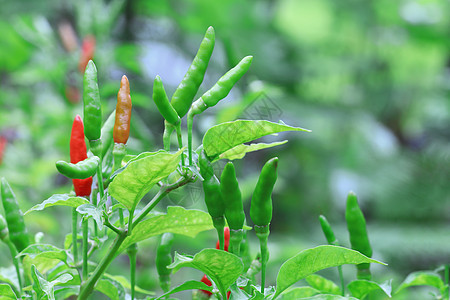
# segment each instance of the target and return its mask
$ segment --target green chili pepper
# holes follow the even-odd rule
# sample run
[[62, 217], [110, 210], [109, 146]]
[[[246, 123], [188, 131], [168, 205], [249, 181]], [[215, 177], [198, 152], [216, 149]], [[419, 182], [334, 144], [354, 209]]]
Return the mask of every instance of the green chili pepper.
[[109, 149], [113, 143], [113, 129], [115, 121], [116, 110], [114, 110], [109, 116], [107, 119], [104, 123], [101, 129], [102, 150], [102, 157], [104, 157]]
[[156, 263], [157, 271], [159, 275], [160, 285], [163, 291], [166, 292], [170, 289], [170, 275], [172, 272], [172, 270], [167, 268], [172, 262], [171, 250], [173, 242], [174, 237], [172, 233], [164, 233], [161, 238], [159, 245], [157, 249], [156, 258]]
[[320, 223], [325, 236], [327, 240], [328, 244], [338, 246], [339, 244], [338, 240], [336, 238], [331, 226], [325, 216], [321, 215], [320, 214], [319, 219]]
[[210, 58], [214, 48], [215, 40], [215, 33], [213, 27], [209, 27], [202, 41], [198, 51], [192, 63], [183, 79], [172, 96], [171, 103], [173, 107], [181, 118], [187, 113], [198, 90], [203, 80]]
[[277, 173], [278, 159], [279, 158], [275, 157], [266, 162], [261, 171], [260, 176], [254, 191], [252, 198], [250, 210], [250, 216], [254, 224], [258, 226], [268, 226], [272, 218], [272, 201], [271, 197], [274, 185], [277, 179]]
[[224, 98], [228, 95], [232, 88], [237, 82], [248, 70], [251, 64], [253, 57], [251, 56], [247, 56], [242, 59], [235, 67], [230, 70], [218, 80], [216, 84], [209, 90], [203, 94], [200, 98], [193, 103], [191, 109], [193, 114], [199, 114], [205, 110], [209, 107], [215, 106], [220, 100]]
[[[331, 227], [331, 226], [325, 216], [321, 215], [320, 214], [319, 219], [320, 223], [325, 236], [327, 240], [328, 244], [332, 245], [339, 246], [339, 242], [335, 236], [335, 235]], [[345, 294], [345, 286], [342, 268], [342, 266], [337, 267], [338, 271], [341, 285], [341, 293], [343, 297]]]
[[224, 249], [224, 235], [223, 235], [225, 224], [225, 220], [224, 216], [225, 212], [225, 204], [222, 197], [220, 184], [217, 178], [214, 174], [214, 170], [210, 161], [207, 157], [203, 149], [198, 160], [200, 169], [200, 173], [204, 180], [202, 182], [205, 199], [205, 203], [207, 207], [208, 211], [212, 218], [213, 224], [217, 231], [220, 244], [220, 249]]
[[94, 141], [100, 139], [101, 134], [102, 120], [102, 116], [100, 98], [98, 85], [97, 80], [97, 70], [94, 63], [91, 59], [87, 65], [84, 75], [83, 86], [83, 93], [84, 115], [83, 114], [85, 130], [85, 135], [89, 141]]
[[[366, 226], [366, 222], [363, 214], [358, 204], [356, 195], [352, 192], [350, 192], [347, 198], [346, 211], [345, 216], [351, 244], [351, 248], [355, 250], [360, 252], [368, 257], [371, 257], [373, 252], [369, 241]], [[367, 264], [361, 264], [357, 265], [357, 278], [371, 280], [370, 265], [368, 262]]]
[[245, 220], [245, 214], [243, 208], [242, 198], [233, 163], [228, 162], [225, 167], [222, 173], [220, 186], [223, 199], [225, 203], [225, 216], [230, 229], [230, 238], [231, 252], [238, 255], [240, 250], [240, 244], [243, 238], [243, 227]]
[[171, 124], [177, 126], [180, 122], [180, 118], [175, 110], [169, 101], [162, 82], [160, 76], [156, 76], [153, 87], [153, 99], [159, 111], [166, 121]]
[[3, 216], [4, 215], [0, 215], [0, 240], [5, 241], [7, 241], [6, 240], [8, 236], [8, 230], [7, 226], [6, 221]]
[[85, 179], [95, 174], [97, 170], [99, 162], [100, 162], [100, 158], [96, 156], [93, 156], [74, 164], [63, 161], [57, 161], [56, 166], [59, 172], [63, 175], [69, 178], [74, 179]]
[[19, 207], [18, 203], [14, 194], [10, 186], [4, 177], [1, 180], [1, 196], [9, 233], [9, 237], [11, 241], [15, 246], [19, 252], [26, 248], [30, 243], [30, 241], [24, 221], [23, 214]]

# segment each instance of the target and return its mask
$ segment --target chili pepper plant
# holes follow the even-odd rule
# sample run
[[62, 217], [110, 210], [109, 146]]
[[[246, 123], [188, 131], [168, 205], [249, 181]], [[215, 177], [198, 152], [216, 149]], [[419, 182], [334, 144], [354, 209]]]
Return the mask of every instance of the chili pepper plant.
[[[273, 157], [263, 165], [260, 176], [252, 196], [250, 211], [244, 212], [243, 200], [233, 161], [244, 158], [247, 153], [276, 146], [281, 143], [251, 143], [264, 136], [287, 131], [310, 132], [300, 127], [263, 120], [237, 120], [214, 125], [204, 132], [200, 144], [194, 144], [193, 135], [194, 117], [201, 118], [201, 114], [227, 96], [233, 87], [250, 68], [253, 57], [247, 56], [219, 79], [216, 84], [195, 100], [215, 45], [215, 30], [211, 27], [207, 30], [197, 53], [179, 86], [170, 98], [165, 91], [162, 77], [155, 76], [152, 98], [164, 119], [163, 149], [150, 149], [137, 155], [126, 154], [132, 115], [132, 82], [124, 75], [119, 84], [116, 110], [103, 115], [95, 63], [91, 60], [86, 64], [83, 83], [83, 117], [75, 116], [70, 137], [70, 162], [58, 161], [55, 166], [59, 172], [72, 180], [74, 190], [63, 194], [56, 194], [31, 208], [25, 214], [36, 213], [54, 206], [64, 206], [72, 212], [72, 231], [67, 234], [63, 247], [40, 243], [28, 234], [22, 213], [6, 178], [1, 179], [1, 195], [5, 216], [0, 215], [0, 238], [8, 246], [14, 271], [9, 278], [1, 278], [0, 299], [94, 299], [92, 295], [101, 293], [112, 299], [167, 299], [180, 291], [193, 290], [193, 298], [204, 299], [362, 299], [372, 290], [382, 290], [389, 294], [388, 288], [371, 280], [370, 263], [384, 264], [371, 258], [372, 252], [367, 235], [364, 218], [354, 194], [349, 194], [346, 216], [352, 249], [340, 247], [325, 216], [320, 219], [329, 244], [309, 249], [299, 249], [298, 254], [283, 263], [275, 277], [265, 271], [269, 258], [268, 242], [272, 217], [272, 192], [277, 180], [278, 164], [283, 158]], [[136, 258], [140, 242], [151, 238], [159, 239], [159, 245], [155, 252], [161, 290], [149, 291], [136, 286]], [[165, 213], [154, 213], [155, 206], [174, 190], [198, 181], [202, 184], [207, 212], [170, 205]], [[193, 237], [206, 230], [216, 230], [218, 239], [217, 249], [208, 248], [196, 253], [185, 254], [183, 249], [172, 249], [174, 239], [181, 235]], [[171, 286], [171, 279], [179, 269], [187, 267], [197, 269], [206, 275], [202, 278], [194, 278], [177, 286]], [[121, 255], [128, 256], [130, 267], [128, 278], [108, 274], [108, 267]], [[329, 267], [338, 267], [341, 278], [341, 286], [313, 273]], [[358, 279], [345, 286], [341, 268], [343, 264], [357, 264]], [[248, 235], [256, 235], [260, 244], [260, 252], [249, 253]], [[216, 174], [214, 166], [220, 160], [228, 161], [220, 174]], [[302, 279], [306, 279], [310, 286], [291, 287]], [[108, 250], [99, 260], [94, 254], [101, 249]], [[266, 285], [266, 277], [276, 281], [275, 287]], [[149, 192], [153, 198], [149, 201], [141, 201]], [[173, 174], [177, 175], [177, 181], [167, 180]], [[184, 116], [187, 126], [182, 127]], [[176, 139], [171, 138], [175, 131]]]

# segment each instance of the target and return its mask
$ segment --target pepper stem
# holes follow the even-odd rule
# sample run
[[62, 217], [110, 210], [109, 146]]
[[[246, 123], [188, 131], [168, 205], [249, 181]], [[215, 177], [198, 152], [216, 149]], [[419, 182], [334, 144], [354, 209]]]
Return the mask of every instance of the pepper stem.
[[88, 269], [88, 220], [86, 219], [82, 221], [83, 239], [83, 262], [82, 267], [83, 281], [86, 281], [88, 277], [89, 272]]
[[193, 162], [192, 153], [192, 138], [193, 120], [194, 115], [190, 109], [187, 115], [187, 122], [188, 140], [188, 148], [189, 162], [189, 166], [192, 166]]
[[[183, 146], [182, 138], [181, 127], [181, 122], [179, 122], [177, 126], [176, 124], [176, 129], [178, 142], [179, 148], [180, 150]], [[181, 165], [184, 166], [185, 166], [184, 158], [184, 154], [182, 152], [181, 155]]]
[[78, 256], [77, 237], [77, 224], [78, 214], [75, 207], [72, 210], [72, 251], [74, 263], [74, 265], [77, 265], [78, 260]]
[[254, 229], [256, 234], [259, 239], [260, 243], [261, 259], [261, 292], [264, 296], [265, 281], [266, 269], [267, 262], [269, 257], [269, 253], [267, 245], [268, 243], [268, 237], [270, 232], [269, 229], [269, 225], [261, 226], [255, 225]]
[[230, 252], [238, 256], [239, 256], [240, 250], [240, 245], [243, 239], [243, 235], [244, 233], [243, 229], [236, 230], [234, 229], [230, 229], [230, 243], [229, 248]]
[[134, 300], [135, 296], [135, 286], [136, 264], [137, 250], [138, 252], [137, 245], [136, 243], [127, 248], [127, 252], [129, 257], [130, 265], [130, 274], [131, 294], [131, 300]]
[[225, 219], [222, 215], [222, 217], [212, 218], [213, 224], [217, 232], [218, 236], [219, 244], [221, 246], [219, 246], [221, 250], [224, 250], [224, 231], [225, 223]]
[[166, 121], [164, 123], [164, 129], [163, 140], [164, 150], [166, 151], [170, 151], [171, 137], [173, 130], [175, 129], [174, 126]]

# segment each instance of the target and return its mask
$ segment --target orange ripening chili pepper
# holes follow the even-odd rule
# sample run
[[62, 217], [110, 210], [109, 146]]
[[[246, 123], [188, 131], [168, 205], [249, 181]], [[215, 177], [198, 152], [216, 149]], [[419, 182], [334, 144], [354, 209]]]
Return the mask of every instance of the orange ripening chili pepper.
[[132, 105], [130, 93], [130, 87], [128, 79], [124, 74], [121, 80], [121, 82], [119, 91], [117, 96], [117, 100], [115, 122], [113, 132], [113, 138], [115, 143], [124, 144], [127, 142], [129, 136], [131, 115], [131, 111]]
[[96, 40], [94, 36], [90, 35], [87, 35], [83, 40], [81, 50], [81, 55], [79, 60], [79, 64], [78, 66], [80, 73], [84, 73], [84, 72], [89, 61], [93, 59], [95, 51]]
[[[71, 163], [75, 164], [86, 159], [87, 157], [87, 149], [85, 141], [84, 130], [83, 122], [81, 116], [77, 115], [74, 120], [72, 128], [70, 143], [70, 157]], [[79, 196], [89, 196], [91, 192], [92, 177], [84, 179], [72, 179], [76, 195]]]
[[0, 165], [1, 165], [3, 158], [4, 152], [7, 144], [7, 140], [4, 136], [0, 136]]

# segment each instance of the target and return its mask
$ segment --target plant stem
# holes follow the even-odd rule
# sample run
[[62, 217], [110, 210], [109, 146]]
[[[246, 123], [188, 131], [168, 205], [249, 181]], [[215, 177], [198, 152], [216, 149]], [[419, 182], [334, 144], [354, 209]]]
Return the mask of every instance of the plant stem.
[[172, 133], [174, 129], [173, 125], [172, 125], [166, 121], [164, 123], [164, 129], [163, 140], [164, 150], [166, 151], [170, 151], [171, 137]]
[[128, 254], [130, 263], [130, 274], [131, 292], [131, 300], [134, 300], [135, 294], [135, 284], [136, 266], [137, 248], [137, 244], [130, 245], [127, 249]]
[[255, 225], [254, 229], [256, 234], [259, 239], [260, 243], [261, 261], [261, 292], [264, 296], [265, 281], [266, 269], [267, 262], [269, 257], [269, 253], [267, 245], [268, 243], [268, 237], [270, 232], [269, 229], [269, 225], [263, 226], [259, 226]]
[[[177, 137], [178, 141], [179, 149], [183, 148], [182, 136], [181, 129], [181, 121], [176, 127]], [[181, 155], [181, 165], [184, 166], [185, 166], [184, 158], [184, 154], [182, 152]]]
[[342, 266], [337, 266], [341, 285], [341, 295], [344, 296], [345, 296], [345, 286], [344, 279], [343, 275]]
[[133, 207], [133, 209], [129, 211], [128, 224], [128, 228], [127, 230], [129, 235], [131, 235], [132, 230], [134, 226], [133, 225], [133, 217], [135, 209]]
[[78, 259], [77, 231], [77, 221], [78, 214], [75, 207], [72, 210], [72, 251], [74, 263], [74, 265], [77, 265]]
[[22, 294], [22, 280], [20, 270], [19, 261], [16, 257], [18, 253], [16, 248], [13, 243], [8, 239], [10, 238], [6, 238], [4, 241], [6, 242], [9, 248], [11, 254], [12, 260], [16, 270], [19, 286], [20, 297]]
[[192, 135], [193, 123], [193, 119], [194, 115], [191, 110], [190, 110], [187, 115], [187, 122], [188, 140], [188, 148], [189, 162], [189, 166], [192, 166], [193, 162], [192, 153]]
[[158, 192], [153, 198], [140, 212], [134, 219], [132, 227], [135, 227], [153, 208], [158, 204], [160, 200], [166, 196], [169, 192], [186, 184], [192, 180], [190, 177], [186, 177], [184, 176], [180, 178], [174, 183], [169, 185], [163, 185]]
[[443, 297], [445, 299], [450, 299], [449, 294], [449, 266], [447, 263], [444, 267], [444, 275], [445, 291]]
[[82, 268], [83, 280], [87, 280], [89, 272], [88, 271], [88, 220], [86, 219], [87, 220], [83, 220], [82, 226], [83, 234], [83, 263]]
[[93, 273], [91, 277], [81, 286], [80, 293], [77, 300], [85, 300], [92, 292], [96, 283], [106, 270], [109, 265], [113, 260], [116, 254], [127, 235], [126, 231], [122, 231], [118, 236], [114, 243], [110, 249], [106, 257], [105, 256]]

